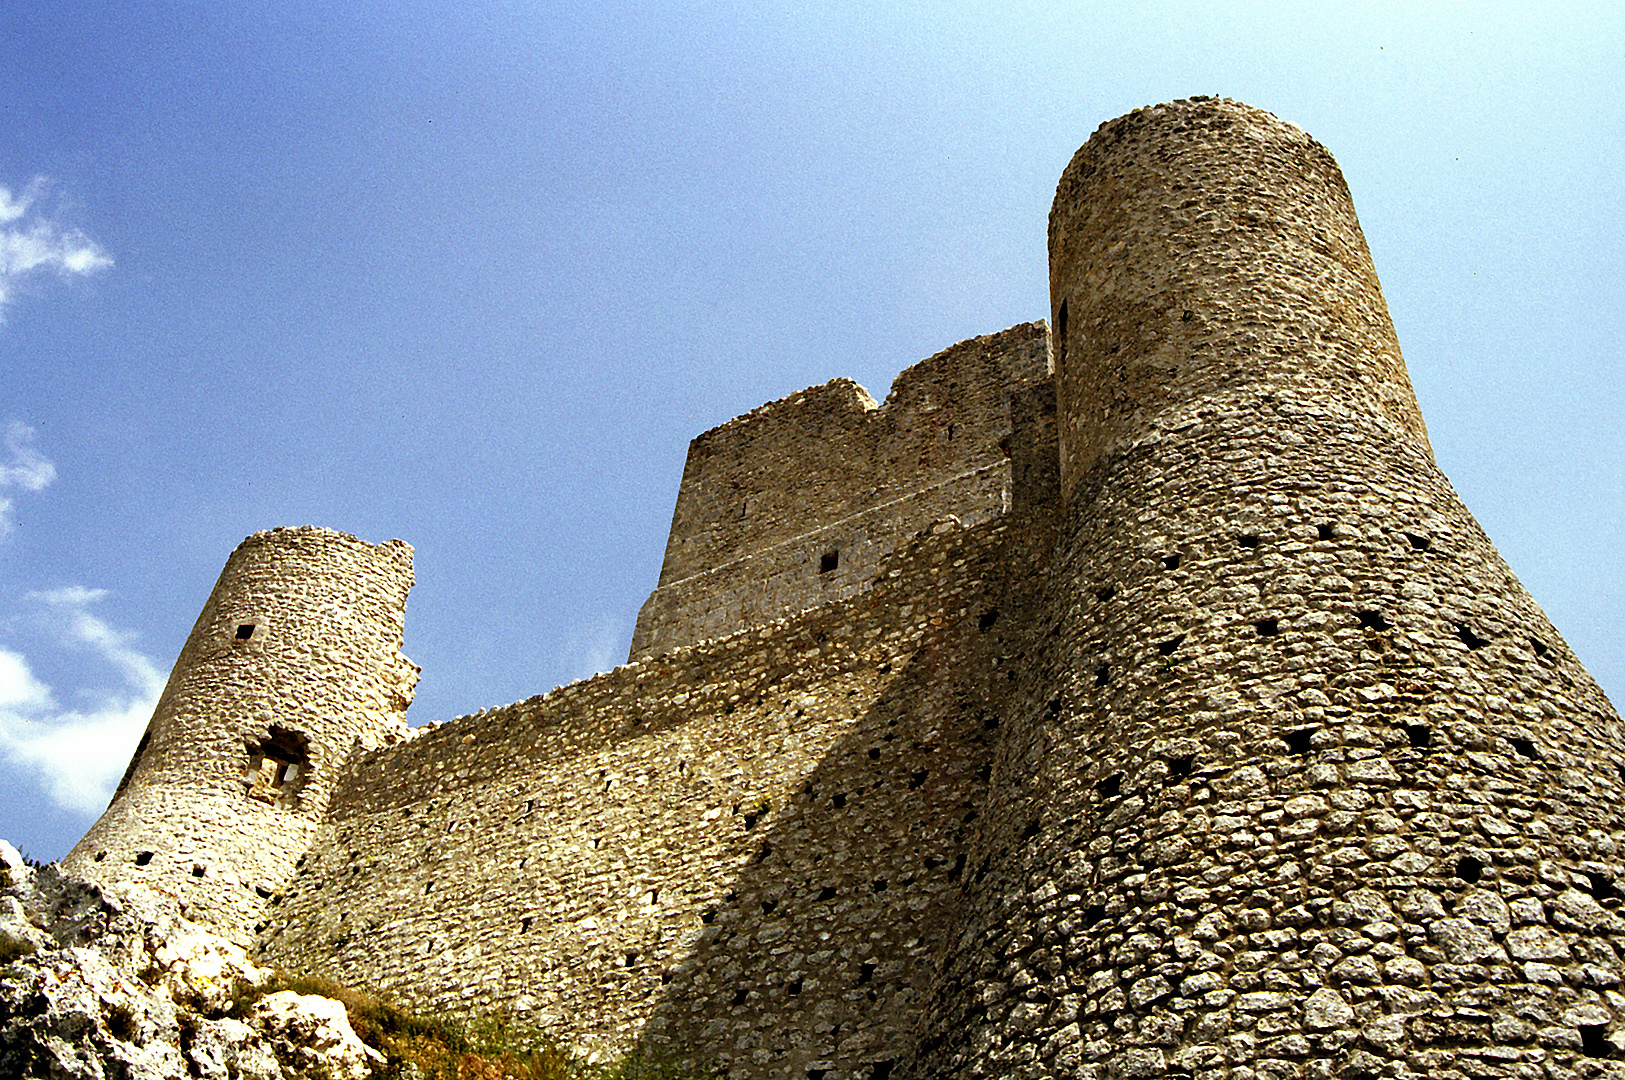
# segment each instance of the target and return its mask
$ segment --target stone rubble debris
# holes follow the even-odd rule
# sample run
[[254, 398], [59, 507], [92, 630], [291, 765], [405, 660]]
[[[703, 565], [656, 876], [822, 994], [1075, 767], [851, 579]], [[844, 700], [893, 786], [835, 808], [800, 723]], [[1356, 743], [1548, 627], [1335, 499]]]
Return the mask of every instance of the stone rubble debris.
[[229, 1015], [239, 989], [263, 985], [270, 973], [250, 962], [242, 948], [184, 918], [173, 901], [149, 889], [131, 887], [114, 896], [53, 866], [30, 868], [14, 846], [0, 840], [0, 1077], [60, 1080], [278, 1080], [366, 1080], [386, 1059], [356, 1036], [340, 1001], [282, 990], [259, 999], [241, 1019]]

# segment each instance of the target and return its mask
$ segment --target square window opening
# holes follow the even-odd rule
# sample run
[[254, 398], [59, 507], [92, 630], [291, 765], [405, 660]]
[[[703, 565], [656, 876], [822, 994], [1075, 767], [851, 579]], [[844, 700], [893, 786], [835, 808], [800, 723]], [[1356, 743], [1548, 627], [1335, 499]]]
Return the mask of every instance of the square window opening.
[[269, 737], [258, 743], [247, 745], [247, 757], [242, 778], [248, 797], [286, 809], [297, 804], [297, 792], [309, 770], [309, 740], [302, 732], [275, 726], [269, 729]]

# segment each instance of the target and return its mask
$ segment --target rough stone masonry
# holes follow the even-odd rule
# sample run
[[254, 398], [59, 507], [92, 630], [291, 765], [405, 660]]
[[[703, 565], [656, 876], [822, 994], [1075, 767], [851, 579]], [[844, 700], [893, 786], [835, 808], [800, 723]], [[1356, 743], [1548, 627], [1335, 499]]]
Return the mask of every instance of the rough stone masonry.
[[310, 528], [256, 534], [229, 561], [112, 806], [66, 863], [95, 881], [157, 884], [274, 963], [329, 975], [426, 1008], [509, 1011], [585, 1043], [667, 1045], [748, 1078], [1023, 1077], [1579, 1077], [1623, 1075], [1625, 727], [1438, 472], [1346, 184], [1328, 152], [1296, 127], [1234, 101], [1196, 98], [1139, 110], [1100, 127], [1063, 174], [1050, 220], [1051, 318], [957, 345], [901, 375], [884, 405], [845, 380], [800, 393], [698, 437], [691, 446], [660, 583], [641, 615], [631, 663], [589, 680], [403, 736], [399, 724], [416, 672], [398, 653], [411, 551]]

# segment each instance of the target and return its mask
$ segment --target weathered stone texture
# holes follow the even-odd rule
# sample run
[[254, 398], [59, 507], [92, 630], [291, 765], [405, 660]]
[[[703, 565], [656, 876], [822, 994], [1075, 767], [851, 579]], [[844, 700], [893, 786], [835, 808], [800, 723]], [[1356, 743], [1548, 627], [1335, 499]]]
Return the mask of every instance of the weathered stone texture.
[[126, 882], [150, 885], [189, 904], [193, 915], [246, 942], [265, 900], [285, 882], [323, 817], [337, 774], [354, 746], [376, 746], [405, 737], [404, 715], [417, 680], [417, 668], [400, 655], [406, 595], [412, 583], [411, 548], [398, 540], [375, 546], [343, 534], [308, 527], [255, 533], [234, 551], [188, 639], [135, 755], [107, 811], [63, 861], [65, 869], [108, 887]]
[[533, 700], [456, 720], [410, 742], [365, 756], [349, 769], [331, 805], [330, 822], [275, 905], [263, 958], [380, 989], [418, 1006], [469, 1011], [506, 1007], [567, 1037], [626, 1045], [640, 1036], [731, 1065], [739, 1075], [856, 1077], [905, 1053], [955, 905], [966, 836], [981, 808], [996, 717], [986, 709], [991, 660], [1006, 637], [997, 606], [1009, 548], [1002, 522], [927, 537], [899, 551], [866, 595], [808, 615], [635, 663]]
[[932, 994], [917, 1076], [1592, 1076], [1620, 1021], [1625, 925], [1617, 915], [1625, 734], [1613, 709], [1512, 575], [1433, 464], [1342, 183], [1326, 154], [1298, 130], [1232, 102], [1194, 101], [1142, 111], [1103, 127], [1068, 168], [1052, 218], [1054, 307], [1069, 309], [1056, 349], [1066, 516], [1047, 603], [1056, 643], [1029, 672], [997, 753], [984, 833], [973, 842], [965, 920]]
[[1137, 439], [1158, 437], [1201, 412], [1273, 394], [1358, 428], [1382, 427], [1389, 439], [1431, 452], [1370, 256], [1339, 168], [1327, 150], [1299, 129], [1259, 110], [1207, 100], [1145, 108], [1103, 125], [1072, 160], [1059, 183], [1049, 227], [1053, 325], [1056, 329], [1056, 378], [1064, 415], [1060, 439], [1063, 485], [1069, 493], [1099, 458]]
[[366, 1080], [385, 1059], [357, 1038], [339, 1001], [283, 991], [265, 997], [239, 1019], [233, 1016], [237, 993], [263, 986], [267, 974], [248, 961], [244, 949], [181, 916], [176, 901], [140, 884], [126, 883], [117, 898], [52, 866], [33, 871], [10, 844], [0, 840], [0, 1075], [10, 1080], [292, 1080], [319, 1076], [325, 1080]]
[[839, 379], [763, 406], [695, 438], [690, 446], [658, 587], [641, 609], [630, 652], [633, 659], [797, 613], [830, 601], [849, 599], [868, 587], [880, 562], [923, 530], [949, 519], [968, 527], [1009, 512], [1011, 478], [1008, 446], [1011, 397], [1048, 379], [1047, 327], [1031, 322], [957, 344], [903, 371], [880, 407], [852, 380]]
[[[191, 892], [235, 920], [255, 914], [252, 884], [277, 893], [262, 918], [262, 955], [454, 1013], [505, 1008], [584, 1042], [666, 1044], [725, 1065], [729, 1076], [817, 1080], [869, 1077], [1585, 1077], [1618, 1074], [1625, 1004], [1625, 725], [1485, 537], [1436, 466], [1348, 192], [1330, 154], [1297, 128], [1235, 102], [1192, 98], [1103, 124], [1062, 177], [1050, 225], [1054, 348], [1040, 323], [960, 344], [902, 374], [883, 408], [846, 380], [802, 392], [700, 436], [691, 447], [660, 584], [644, 609], [629, 665], [539, 698], [461, 718], [399, 745], [382, 745], [411, 682], [394, 650], [408, 575], [400, 550], [309, 538], [361, 560], [368, 616], [256, 655], [222, 639], [243, 615], [213, 608], [240, 592], [232, 565], [189, 643], [126, 788], [73, 858], [86, 867], [111, 835], [118, 880], [138, 880], [137, 839], [179, 892], [200, 850], [232, 866], [234, 892]], [[332, 732], [292, 807], [256, 802], [240, 775], [244, 747], [289, 714]], [[267, 596], [310, 588], [297, 560], [264, 568]], [[251, 693], [263, 665], [282, 695], [268, 712]], [[333, 583], [299, 611], [350, 610]]]

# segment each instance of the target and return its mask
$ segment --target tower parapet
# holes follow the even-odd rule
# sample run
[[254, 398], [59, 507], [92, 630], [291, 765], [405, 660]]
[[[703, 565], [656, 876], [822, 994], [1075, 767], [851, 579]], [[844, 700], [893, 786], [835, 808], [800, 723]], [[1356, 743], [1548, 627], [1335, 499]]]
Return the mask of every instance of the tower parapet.
[[337, 773], [354, 748], [378, 746], [405, 737], [404, 716], [418, 678], [417, 667], [400, 654], [405, 602], [413, 578], [410, 546], [398, 540], [375, 545], [327, 529], [278, 528], [250, 536], [233, 552], [185, 645], [118, 790], [105, 813], [63, 861], [66, 868], [107, 886], [141, 882], [180, 897], [194, 914], [244, 938], [267, 900], [286, 880], [324, 815]]

